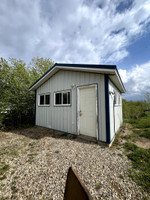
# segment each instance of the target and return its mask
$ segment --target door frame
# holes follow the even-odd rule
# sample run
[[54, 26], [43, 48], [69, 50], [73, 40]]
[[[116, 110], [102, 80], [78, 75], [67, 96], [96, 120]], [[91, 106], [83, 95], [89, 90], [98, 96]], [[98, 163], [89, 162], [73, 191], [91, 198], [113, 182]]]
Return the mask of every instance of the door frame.
[[77, 133], [79, 136], [79, 127], [80, 129], [79, 124], [79, 90], [82, 88], [87, 88], [92, 87], [94, 86], [96, 90], [96, 138], [98, 141], [99, 137], [99, 130], [98, 126], [99, 128], [99, 122], [98, 124], [99, 120], [98, 103], [98, 84], [96, 83], [92, 83], [94, 84], [81, 85], [77, 86]]

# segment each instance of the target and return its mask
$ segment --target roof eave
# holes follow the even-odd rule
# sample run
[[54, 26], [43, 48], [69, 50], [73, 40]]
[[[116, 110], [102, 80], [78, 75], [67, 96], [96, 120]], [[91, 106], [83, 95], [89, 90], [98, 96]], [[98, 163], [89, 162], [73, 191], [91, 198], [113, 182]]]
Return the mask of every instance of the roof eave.
[[[118, 89], [119, 89], [121, 93], [125, 93], [125, 89], [120, 77], [119, 73], [116, 67], [117, 66], [111, 65], [107, 70], [103, 64], [100, 69], [95, 65], [88, 65], [88, 67], [84, 67], [87, 65], [81, 65], [77, 64], [77, 66], [74, 64], [59, 64], [57, 63], [51, 68], [30, 87], [29, 90], [32, 91], [36, 90], [39, 87], [45, 82], [59, 70], [64, 69], [62, 70], [79, 71], [79, 70], [82, 71], [86, 72], [101, 73], [110, 75], [114, 75], [116, 77], [115, 82], [117, 83]], [[95, 66], [95, 68], [90, 67], [92, 66]], [[104, 68], [102, 67], [104, 66]]]
[[104, 69], [94, 68], [88, 68], [82, 67], [84, 68], [69, 67], [55, 66], [55, 67], [43, 76], [29, 88], [29, 91], [33, 91], [35, 90], [42, 84], [46, 81], [59, 70], [64, 69], [62, 70], [75, 71], [80, 71], [78, 70], [82, 71], [87, 72], [92, 72], [108, 74], [115, 74], [115, 70], [113, 69], [108, 69], [102, 68]]

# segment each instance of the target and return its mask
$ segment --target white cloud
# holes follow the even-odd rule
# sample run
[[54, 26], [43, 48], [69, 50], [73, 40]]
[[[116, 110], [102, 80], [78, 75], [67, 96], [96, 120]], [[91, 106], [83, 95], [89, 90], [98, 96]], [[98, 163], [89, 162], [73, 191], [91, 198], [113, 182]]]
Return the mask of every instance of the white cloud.
[[143, 99], [144, 97], [145, 92], [150, 92], [150, 61], [148, 61], [148, 62], [141, 65], [137, 65], [131, 69], [129, 70], [124, 70], [120, 69], [119, 72], [122, 79], [125, 85], [125, 87], [127, 91], [124, 97], [128, 99], [138, 100], [139, 99]]
[[[150, 21], [150, 0], [133, 1], [131, 5], [122, 11], [117, 10], [119, 4], [125, 1], [109, 0], [101, 1], [103, 0], [63, 0], [65, 1], [53, 0], [49, 1], [45, 0], [21, 0], [16, 0], [13, 1], [7, 0], [1, 2], [0, 11], [0, 56], [7, 57], [19, 57], [28, 61], [34, 56], [51, 57], [54, 61], [59, 62], [91, 63], [115, 63], [121, 60], [128, 55], [127, 47], [133, 39], [142, 34], [146, 31], [146, 26]], [[125, 5], [131, 0], [127, 0]]]

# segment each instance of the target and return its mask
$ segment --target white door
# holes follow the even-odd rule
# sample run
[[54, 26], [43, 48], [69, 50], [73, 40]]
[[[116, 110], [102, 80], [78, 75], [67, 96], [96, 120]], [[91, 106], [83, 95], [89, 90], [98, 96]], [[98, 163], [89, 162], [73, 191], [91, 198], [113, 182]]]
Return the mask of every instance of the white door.
[[88, 135], [86, 136], [96, 137], [97, 139], [97, 114], [96, 97], [96, 85], [93, 85], [91, 86], [79, 88], [78, 93], [78, 128], [79, 134]]

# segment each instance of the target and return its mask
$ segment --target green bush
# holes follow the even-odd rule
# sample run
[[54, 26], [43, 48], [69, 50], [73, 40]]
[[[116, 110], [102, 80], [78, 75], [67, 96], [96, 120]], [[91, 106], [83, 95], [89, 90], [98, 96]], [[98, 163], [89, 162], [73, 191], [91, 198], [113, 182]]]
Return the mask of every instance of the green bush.
[[40, 58], [36, 57], [38, 58], [33, 58], [31, 62], [27, 68], [26, 64], [21, 60], [19, 60], [10, 58], [8, 61], [2, 58], [0, 58], [0, 92], [1, 90], [0, 99], [0, 128], [4, 127], [4, 128], [21, 126], [25, 124], [34, 124], [34, 105], [35, 97], [34, 92], [29, 92], [29, 87], [42, 75], [53, 65], [53, 63], [50, 59], [44, 58]]
[[143, 117], [136, 119], [131, 119], [126, 122], [133, 124], [132, 125], [136, 128], [150, 128], [150, 116], [146, 116], [148, 117]]
[[150, 184], [150, 153], [150, 149], [143, 149], [136, 146], [135, 144], [131, 143], [125, 143], [124, 146], [126, 150], [130, 152], [130, 153], [127, 154], [127, 156], [132, 162], [133, 168], [130, 169], [129, 173], [130, 177], [146, 190], [148, 192], [149, 192]]
[[128, 101], [123, 99], [123, 115], [124, 119], [130, 120], [134, 120], [139, 118], [142, 117], [146, 116], [146, 113], [143, 111], [147, 109], [147, 102], [145, 101]]
[[138, 148], [135, 144], [128, 142], [124, 143], [124, 145], [125, 149], [130, 151], [134, 151]]

